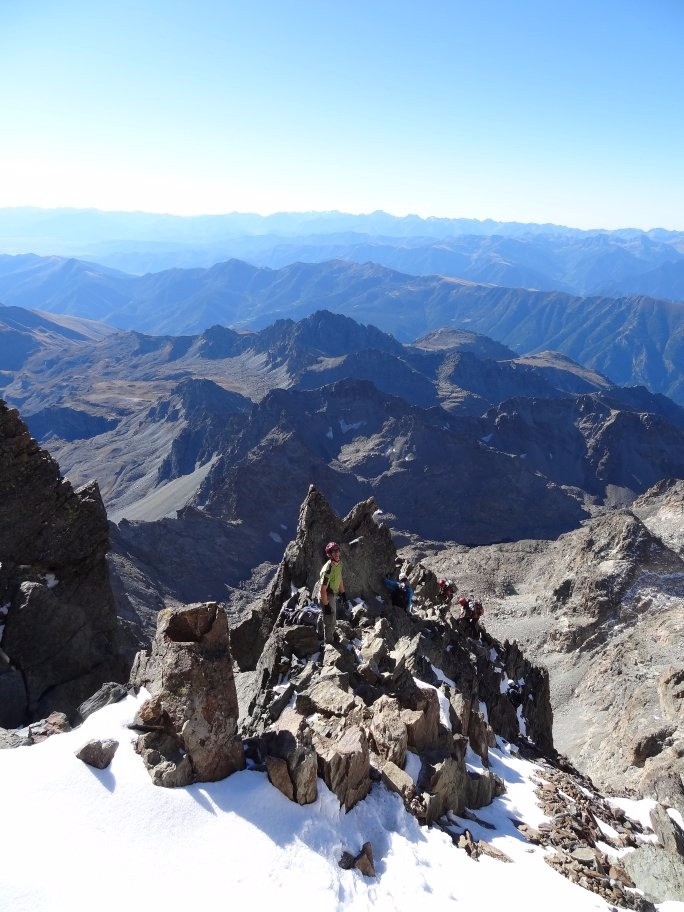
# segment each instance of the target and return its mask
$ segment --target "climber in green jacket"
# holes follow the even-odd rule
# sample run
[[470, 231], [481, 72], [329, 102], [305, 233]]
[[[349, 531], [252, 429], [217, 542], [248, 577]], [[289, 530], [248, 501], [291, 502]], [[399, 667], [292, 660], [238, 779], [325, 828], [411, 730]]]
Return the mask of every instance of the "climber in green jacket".
[[326, 545], [325, 550], [328, 559], [323, 566], [319, 577], [320, 597], [323, 615], [323, 635], [324, 643], [331, 644], [336, 641], [337, 637], [335, 630], [337, 618], [337, 603], [338, 599], [345, 608], [349, 605], [343, 581], [340, 547], [336, 542], [332, 541]]

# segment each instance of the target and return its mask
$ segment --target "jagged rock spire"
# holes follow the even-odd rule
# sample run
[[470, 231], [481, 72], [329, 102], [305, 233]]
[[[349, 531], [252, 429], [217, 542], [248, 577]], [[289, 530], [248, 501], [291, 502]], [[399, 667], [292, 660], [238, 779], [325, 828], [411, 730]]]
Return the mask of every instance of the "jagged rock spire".
[[275, 578], [268, 590], [259, 611], [230, 632], [234, 657], [242, 670], [255, 666], [284, 601], [290, 597], [292, 590], [304, 587], [311, 593], [314, 589], [322, 566], [326, 559], [324, 549], [327, 541], [334, 540], [340, 543], [346, 590], [350, 597], [368, 599], [387, 594], [381, 579], [395, 566], [397, 554], [389, 530], [377, 522], [374, 516], [378, 511], [378, 505], [373, 497], [358, 504], [343, 518], [338, 517], [317, 487], [311, 485], [301, 506], [295, 538], [287, 547]]

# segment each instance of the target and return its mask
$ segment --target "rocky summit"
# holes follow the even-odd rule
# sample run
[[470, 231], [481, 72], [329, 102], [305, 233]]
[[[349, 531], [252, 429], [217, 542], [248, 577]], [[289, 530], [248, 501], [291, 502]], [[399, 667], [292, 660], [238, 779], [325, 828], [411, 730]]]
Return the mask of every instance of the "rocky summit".
[[[340, 520], [319, 492], [312, 486], [301, 509], [296, 538], [288, 547], [273, 583], [258, 608], [233, 631], [235, 659], [243, 670], [238, 676], [242, 730], [248, 738], [249, 753], [289, 797], [302, 802], [315, 800], [315, 778], [320, 776], [348, 809], [367, 793], [374, 778], [381, 778], [423, 822], [432, 822], [450, 810], [482, 807], [501, 791], [502, 784], [491, 772], [469, 773], [464, 760], [470, 747], [487, 767], [488, 747], [495, 744], [496, 732], [517, 743], [523, 731], [540, 750], [553, 753], [548, 675], [529, 663], [514, 644], [496, 642], [482, 629], [467, 628], [440, 600], [436, 577], [424, 568], [400, 562], [388, 531], [374, 519], [378, 506], [371, 497]], [[312, 602], [325, 542], [331, 538], [341, 543], [346, 590], [352, 595], [349, 610], [339, 621], [335, 642], [322, 644], [316, 625], [296, 621]], [[394, 604], [386, 581], [399, 575], [406, 576], [414, 596], [408, 608]], [[409, 751], [421, 765], [417, 788], [404, 770]]]

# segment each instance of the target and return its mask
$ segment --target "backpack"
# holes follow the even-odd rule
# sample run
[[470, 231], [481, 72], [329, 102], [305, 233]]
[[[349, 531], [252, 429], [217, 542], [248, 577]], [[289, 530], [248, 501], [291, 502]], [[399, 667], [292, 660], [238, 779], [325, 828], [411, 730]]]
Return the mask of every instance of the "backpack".
[[409, 591], [406, 583], [402, 582], [396, 587], [391, 590], [391, 598], [392, 604], [405, 610], [408, 608], [409, 600]]
[[299, 608], [295, 606], [290, 608], [286, 605], [281, 610], [278, 620], [279, 626], [303, 625], [317, 627], [322, 614], [321, 608], [315, 605], [309, 605]]

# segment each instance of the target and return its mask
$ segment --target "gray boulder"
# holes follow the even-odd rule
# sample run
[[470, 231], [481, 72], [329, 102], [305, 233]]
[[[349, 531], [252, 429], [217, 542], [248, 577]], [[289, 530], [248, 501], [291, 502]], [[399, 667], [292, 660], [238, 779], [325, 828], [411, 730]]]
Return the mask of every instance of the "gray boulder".
[[317, 756], [312, 747], [312, 734], [304, 718], [292, 710], [286, 710], [279, 719], [276, 727], [262, 736], [260, 743], [269, 779], [289, 799], [303, 805], [314, 802], [317, 797]]
[[[238, 708], [227, 622], [224, 610], [215, 603], [201, 604], [164, 609], [159, 615], [157, 631], [150, 654], [139, 653], [131, 675], [131, 683], [137, 687], [146, 687], [153, 696], [140, 707], [134, 725], [145, 733], [138, 741], [138, 748], [155, 782], [178, 785], [176, 773], [181, 766], [180, 780], [216, 781], [245, 766], [241, 740], [237, 733]], [[162, 769], [158, 775], [154, 770], [161, 763]]]
[[110, 764], [114, 756], [119, 745], [118, 741], [110, 739], [102, 740], [95, 739], [86, 743], [76, 754], [77, 758], [81, 760], [86, 764], [101, 770], [107, 768]]
[[329, 788], [337, 797], [343, 807], [348, 811], [368, 794], [371, 787], [368, 742], [363, 729], [357, 726], [348, 727], [339, 739], [326, 738], [320, 735], [314, 734], [314, 744], [318, 757], [319, 774]]
[[91, 714], [108, 705], [118, 702], [127, 696], [128, 690], [122, 685], [115, 682], [107, 682], [100, 687], [96, 692], [78, 707], [78, 715], [81, 720], [85, 720]]
[[645, 893], [647, 897], [656, 902], [675, 901], [684, 901], [684, 864], [680, 855], [670, 853], [657, 846], [643, 845], [623, 857], [622, 861], [625, 869], [637, 887]]

